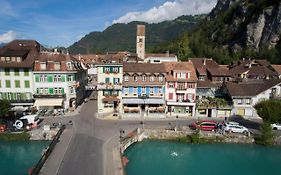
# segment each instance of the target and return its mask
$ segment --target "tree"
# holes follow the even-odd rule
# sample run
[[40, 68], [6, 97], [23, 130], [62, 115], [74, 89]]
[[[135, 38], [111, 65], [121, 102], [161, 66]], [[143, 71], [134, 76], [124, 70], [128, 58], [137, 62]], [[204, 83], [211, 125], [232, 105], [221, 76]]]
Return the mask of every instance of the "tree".
[[259, 103], [255, 105], [255, 109], [257, 110], [257, 114], [262, 118], [264, 122], [269, 123], [274, 123], [281, 122], [281, 101], [279, 100], [274, 99], [272, 100], [268, 100], [260, 102]]
[[259, 144], [266, 146], [270, 146], [273, 145], [274, 139], [274, 135], [272, 131], [271, 125], [267, 122], [264, 122], [261, 126], [260, 131], [261, 129], [261, 134], [255, 138], [256, 143]]
[[0, 100], [0, 117], [4, 117], [10, 110], [11, 106], [9, 101], [7, 100]]

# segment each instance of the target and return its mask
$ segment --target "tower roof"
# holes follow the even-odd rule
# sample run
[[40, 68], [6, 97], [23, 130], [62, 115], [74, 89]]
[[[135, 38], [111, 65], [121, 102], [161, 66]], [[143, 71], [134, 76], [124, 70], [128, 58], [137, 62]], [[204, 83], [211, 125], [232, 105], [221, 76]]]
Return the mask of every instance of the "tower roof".
[[137, 36], [145, 36], [145, 25], [137, 25]]

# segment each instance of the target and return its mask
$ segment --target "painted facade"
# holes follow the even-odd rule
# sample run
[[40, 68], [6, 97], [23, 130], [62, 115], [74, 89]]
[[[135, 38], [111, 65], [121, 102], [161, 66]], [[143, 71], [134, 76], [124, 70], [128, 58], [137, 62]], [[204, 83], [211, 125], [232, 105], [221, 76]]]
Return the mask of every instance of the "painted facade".
[[121, 108], [122, 104], [122, 99], [121, 101], [122, 96], [121, 92], [122, 92], [123, 69], [123, 65], [118, 63], [110, 63], [106, 64], [98, 64], [96, 65], [98, 74], [97, 78], [97, 82], [98, 104], [98, 113], [106, 113], [119, 112]]

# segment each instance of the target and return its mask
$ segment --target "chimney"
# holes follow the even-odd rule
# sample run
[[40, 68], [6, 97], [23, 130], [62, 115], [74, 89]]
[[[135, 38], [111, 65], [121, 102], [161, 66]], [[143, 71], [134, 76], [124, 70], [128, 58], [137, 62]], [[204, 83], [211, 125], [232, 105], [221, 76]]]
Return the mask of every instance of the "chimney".
[[145, 57], [145, 25], [137, 25], [137, 31], [136, 46], [136, 52], [139, 58], [143, 59], [144, 61]]

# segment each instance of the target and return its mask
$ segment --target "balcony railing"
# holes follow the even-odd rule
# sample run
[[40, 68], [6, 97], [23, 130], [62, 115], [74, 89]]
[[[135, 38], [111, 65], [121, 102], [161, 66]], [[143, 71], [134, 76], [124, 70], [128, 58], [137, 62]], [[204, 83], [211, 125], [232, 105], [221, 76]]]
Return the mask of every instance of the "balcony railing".
[[100, 89], [111, 89], [122, 90], [122, 85], [120, 84], [105, 84], [99, 83], [97, 86], [98, 91]]
[[33, 97], [36, 98], [64, 98], [67, 96], [64, 94], [51, 94], [53, 95], [49, 94], [34, 94]]
[[32, 99], [28, 99], [30, 100], [9, 100], [10, 103], [34, 103], [34, 100]]

